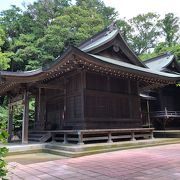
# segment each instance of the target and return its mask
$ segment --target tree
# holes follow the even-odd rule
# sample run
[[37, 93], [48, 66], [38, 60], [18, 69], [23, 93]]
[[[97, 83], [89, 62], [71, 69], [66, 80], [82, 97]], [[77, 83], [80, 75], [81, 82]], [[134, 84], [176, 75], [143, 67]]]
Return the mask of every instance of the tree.
[[10, 67], [9, 62], [10, 64], [11, 59], [10, 59], [13, 53], [4, 53], [0, 52], [0, 70], [6, 70]]
[[[7, 170], [6, 166], [7, 164], [4, 159], [4, 158], [6, 155], [8, 151], [9, 150], [5, 147], [1, 147], [0, 150], [0, 177], [1, 179], [5, 179], [6, 176], [8, 171]], [[5, 143], [7, 139], [8, 135], [6, 131], [5, 131], [0, 128], [1, 129], [0, 134], [0, 141], [1, 143]]]
[[164, 19], [161, 20], [162, 31], [163, 29], [162, 34], [164, 35], [165, 39], [165, 41], [169, 47], [174, 45], [177, 44], [178, 40], [179, 40], [179, 36], [180, 34], [178, 34], [180, 30], [179, 22], [180, 24], [180, 22], [178, 17], [174, 17], [176, 16], [172, 13], [167, 13], [169, 14], [166, 14]]
[[1, 48], [5, 42], [5, 34], [4, 30], [0, 27], [0, 51], [1, 49]]
[[149, 13], [145, 14], [139, 15], [129, 20], [130, 24], [133, 29], [133, 33], [131, 34], [130, 45], [135, 52], [139, 55], [144, 53], [153, 48], [154, 48], [158, 41], [158, 39], [160, 36], [160, 30], [159, 15], [152, 13]]
[[0, 29], [0, 70], [6, 70], [10, 67], [9, 62], [10, 62], [10, 58], [12, 55], [12, 53], [10, 52], [2, 52], [3, 44], [4, 46], [6, 36], [4, 31], [1, 27]]
[[157, 56], [158, 56], [158, 54], [154, 52], [150, 53], [145, 53], [140, 55], [139, 57], [142, 61], [153, 58]]
[[47, 52], [47, 53], [56, 57], [62, 53], [64, 49], [65, 49], [70, 45], [77, 45], [82, 41], [88, 38], [98, 32], [104, 28], [104, 24], [103, 20], [100, 15], [94, 12], [90, 8], [89, 10], [81, 8], [80, 6], [73, 6], [71, 7], [67, 7], [64, 11], [64, 15], [62, 16], [56, 17], [48, 27], [43, 38], [39, 39], [38, 42], [39, 47], [43, 49], [43, 51]]
[[90, 9], [94, 11], [98, 14], [102, 16], [103, 19], [106, 27], [108, 25], [117, 18], [118, 14], [116, 10], [115, 12], [115, 9], [111, 7], [107, 6], [105, 6], [104, 2], [100, 0], [76, 0], [76, 5], [79, 6], [83, 7], [87, 9]]
[[33, 24], [33, 28], [32, 26], [33, 32], [38, 38], [43, 36], [44, 34], [45, 29], [50, 25], [54, 18], [63, 14], [63, 9], [66, 7], [70, 6], [71, 0], [40, 0], [36, 2], [27, 6], [27, 10], [25, 13], [30, 17]]
[[131, 35], [133, 30], [131, 26], [128, 21], [127, 21], [124, 19], [120, 19], [116, 21], [116, 24], [120, 30], [121, 34], [125, 40], [125, 41], [129, 42], [130, 38], [131, 40]]
[[[7, 112], [5, 108], [1, 107], [0, 108], [0, 143], [4, 143], [3, 144], [7, 142], [8, 134], [5, 130], [6, 128], [6, 123], [5, 119], [7, 118]], [[6, 176], [8, 171], [7, 170], [6, 166], [7, 164], [4, 159], [4, 158], [6, 155], [8, 151], [9, 150], [5, 147], [0, 147], [0, 177], [1, 179], [5, 179]]]
[[162, 54], [167, 52], [171, 52], [173, 54], [177, 57], [177, 60], [180, 60], [180, 44], [177, 44], [170, 47], [168, 47], [166, 43], [159, 43], [155, 48], [154, 52], [157, 54]]
[[20, 20], [22, 16], [22, 12], [21, 9], [13, 5], [13, 6], [10, 7], [12, 8], [1, 12], [0, 15], [0, 23], [3, 28], [4, 28], [7, 35], [7, 37], [11, 38], [16, 37], [20, 34], [21, 28]]
[[15, 71], [20, 70], [31, 70], [36, 69], [43, 65], [43, 63], [48, 63], [46, 62], [52, 61], [53, 57], [44, 52], [39, 48], [37, 47], [36, 42], [36, 38], [34, 34], [20, 34], [19, 38], [13, 40], [11, 47], [12, 51], [15, 52], [14, 55], [11, 60], [11, 70]]
[[[31, 4], [26, 6], [26, 10], [24, 11], [14, 5], [9, 9], [1, 12], [0, 17], [0, 22], [6, 37], [0, 42], [2, 51], [0, 53], [2, 63], [0, 63], [0, 69], [9, 69], [13, 71], [24, 70], [30, 70], [35, 69], [51, 61], [60, 54], [71, 44], [76, 45], [83, 40], [84, 40], [101, 30], [114, 19], [117, 15], [114, 8], [108, 7], [100, 0], [89, 0], [77, 1], [77, 5], [72, 5], [70, 0], [39, 0]], [[2, 32], [1, 35], [4, 36]]]

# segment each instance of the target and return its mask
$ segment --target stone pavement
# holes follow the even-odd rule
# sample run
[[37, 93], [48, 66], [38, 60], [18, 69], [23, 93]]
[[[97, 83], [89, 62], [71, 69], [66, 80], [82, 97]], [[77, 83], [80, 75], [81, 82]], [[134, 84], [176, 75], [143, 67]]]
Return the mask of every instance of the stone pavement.
[[11, 168], [10, 179], [15, 180], [23, 179], [28, 180], [38, 180], [42, 179], [47, 180], [56, 180], [60, 179], [73, 180], [123, 180], [180, 180], [180, 144], [171, 144], [173, 145], [168, 145], [145, 148], [119, 151], [106, 153], [87, 156], [76, 158], [70, 158], [38, 163], [25, 165], [17, 164], [14, 163], [14, 169], [12, 163], [10, 163]]

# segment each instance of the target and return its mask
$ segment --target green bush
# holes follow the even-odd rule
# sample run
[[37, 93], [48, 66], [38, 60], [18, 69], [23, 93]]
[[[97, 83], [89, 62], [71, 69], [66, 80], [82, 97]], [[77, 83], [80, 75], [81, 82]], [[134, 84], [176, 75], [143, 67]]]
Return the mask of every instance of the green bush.
[[6, 129], [7, 122], [8, 116], [8, 111], [7, 107], [0, 106], [0, 128], [2, 129]]
[[[6, 176], [8, 171], [7, 170], [6, 166], [7, 164], [4, 159], [4, 158], [6, 155], [8, 151], [8, 150], [7, 148], [2, 146], [1, 148], [0, 146], [0, 179], [4, 180]], [[8, 134], [6, 131], [1, 128], [0, 131], [0, 142], [1, 144], [5, 144], [7, 142]]]

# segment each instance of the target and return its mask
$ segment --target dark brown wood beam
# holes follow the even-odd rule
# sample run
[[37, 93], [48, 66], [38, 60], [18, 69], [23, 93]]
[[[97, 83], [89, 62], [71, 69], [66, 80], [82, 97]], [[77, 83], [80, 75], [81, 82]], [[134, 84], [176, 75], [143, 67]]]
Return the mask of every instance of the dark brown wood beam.
[[13, 125], [13, 106], [9, 105], [8, 106], [8, 124], [7, 128], [9, 136], [8, 138], [8, 142], [11, 142], [12, 137]]
[[24, 93], [24, 97], [23, 102], [24, 106], [23, 111], [23, 119], [22, 134], [22, 144], [27, 144], [28, 142], [28, 135], [29, 119], [29, 95], [27, 90], [25, 90]]
[[57, 85], [50, 85], [46, 84], [42, 84], [35, 87], [46, 89], [52, 89], [56, 90], [57, 89], [64, 90], [64, 87]]

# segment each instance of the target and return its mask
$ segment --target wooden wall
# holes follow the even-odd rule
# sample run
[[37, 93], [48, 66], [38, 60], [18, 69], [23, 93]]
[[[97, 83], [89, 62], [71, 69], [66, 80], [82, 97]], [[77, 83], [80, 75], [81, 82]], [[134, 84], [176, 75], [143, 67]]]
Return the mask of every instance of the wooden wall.
[[81, 72], [72, 73], [71, 75], [64, 77], [64, 90], [58, 90], [44, 89], [41, 93], [41, 110], [41, 122], [44, 123], [44, 129], [48, 130], [67, 129], [91, 129], [114, 128], [132, 128], [141, 127], [140, 114], [140, 104], [138, 92], [138, 85], [136, 81], [125, 79], [101, 75], [94, 73], [81, 71]]
[[170, 85], [168, 86], [167, 86], [161, 89], [160, 90], [158, 95], [159, 95], [158, 99], [160, 106], [159, 110], [164, 111], [165, 107], [166, 107], [168, 111], [180, 111], [180, 87], [176, 87], [176, 85]]
[[83, 107], [83, 103], [82, 90], [83, 86], [82, 83], [82, 79], [81, 72], [67, 78], [66, 81], [66, 113], [65, 124], [64, 128], [67, 129], [83, 129], [84, 124]]
[[138, 91], [137, 82], [126, 79], [117, 78], [100, 75], [91, 73], [86, 73], [86, 80], [85, 103], [85, 124], [87, 129], [91, 129], [98, 128], [96, 129], [107, 128], [132, 128], [141, 127], [139, 104], [139, 98]]
[[[64, 93], [62, 90], [46, 89], [41, 89], [40, 96], [40, 98], [37, 98], [40, 102], [36, 105], [40, 107], [39, 118], [37, 112], [36, 118], [37, 116], [36, 123], [37, 125], [36, 129], [43, 130], [52, 130], [61, 129], [63, 125], [64, 121]], [[38, 111], [38, 107], [37, 110]]]
[[42, 128], [40, 129], [46, 130], [50, 130], [71, 129], [82, 129], [83, 121], [83, 115], [82, 108], [83, 110], [82, 104], [83, 106], [82, 99], [83, 101], [82, 94], [82, 86], [81, 75], [80, 71], [75, 73], [70, 74], [62, 79], [59, 79], [53, 80], [48, 84], [53, 85], [57, 85], [58, 83], [62, 85], [62, 87], [63, 88], [54, 90], [55, 89], [42, 89], [41, 91], [40, 102], [40, 119]]

